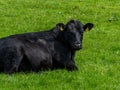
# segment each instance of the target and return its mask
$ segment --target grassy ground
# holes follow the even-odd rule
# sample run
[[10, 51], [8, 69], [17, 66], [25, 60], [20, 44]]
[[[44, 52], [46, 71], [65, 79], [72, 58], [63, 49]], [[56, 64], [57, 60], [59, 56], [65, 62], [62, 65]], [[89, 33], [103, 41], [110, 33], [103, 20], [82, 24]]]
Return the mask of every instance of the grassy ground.
[[84, 24], [88, 22], [91, 22], [95, 24], [94, 28], [91, 32], [87, 33], [84, 34], [83, 48], [82, 50], [77, 52], [76, 57], [76, 63], [79, 67], [79, 71], [75, 72], [69, 72], [65, 70], [50, 71], [39, 73], [30, 73], [26, 74], [22, 73], [18, 73], [11, 75], [0, 74], [0, 90], [120, 90], [120, 25], [120, 4], [119, 0], [58, 0], [4, 0], [0, 0], [0, 37], [4, 37], [10, 35], [19, 33], [32, 32], [50, 29], [50, 28], [54, 27], [56, 23], [60, 22], [64, 22], [65, 23], [71, 19], [76, 19], [81, 20]]

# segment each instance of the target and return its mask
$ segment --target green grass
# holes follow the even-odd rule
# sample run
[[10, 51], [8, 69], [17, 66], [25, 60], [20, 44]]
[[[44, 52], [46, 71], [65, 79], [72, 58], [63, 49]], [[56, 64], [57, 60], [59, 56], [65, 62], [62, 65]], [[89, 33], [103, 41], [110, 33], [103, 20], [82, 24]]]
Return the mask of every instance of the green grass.
[[57, 22], [63, 22], [65, 23], [71, 19], [77, 19], [84, 23], [91, 22], [95, 24], [95, 25], [94, 29], [90, 32], [86, 32], [84, 35], [83, 45], [83, 49], [82, 50], [77, 52], [76, 57], [76, 63], [79, 68], [79, 71], [75, 72], [69, 72], [65, 70], [50, 71], [38, 73], [30, 73], [26, 74], [22, 73], [17, 73], [12, 75], [0, 74], [0, 90], [120, 90], [120, 25], [120, 4], [119, 0], [58, 0], [4, 0], [0, 0], [0, 37], [3, 37], [8, 36], [13, 34], [31, 32], [46, 30], [48, 30], [55, 26]]

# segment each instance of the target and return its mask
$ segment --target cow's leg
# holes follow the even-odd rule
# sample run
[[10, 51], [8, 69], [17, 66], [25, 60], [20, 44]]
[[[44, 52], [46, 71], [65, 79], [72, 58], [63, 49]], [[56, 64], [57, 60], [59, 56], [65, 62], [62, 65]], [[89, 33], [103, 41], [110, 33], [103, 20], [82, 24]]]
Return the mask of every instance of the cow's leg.
[[9, 73], [10, 74], [15, 72], [18, 71], [18, 68], [20, 64], [22, 57], [22, 55], [20, 51], [18, 50], [16, 49], [18, 48], [8, 48], [7, 50], [6, 48], [4, 59], [5, 60], [4, 63], [4, 71], [5, 73]]
[[[52, 70], [61, 68], [60, 69], [66, 68], [68, 71], [75, 71], [75, 70], [78, 70], [78, 69], [74, 61], [70, 59], [67, 59], [65, 60], [63, 59], [63, 60], [59, 60], [60, 61], [53, 59], [53, 67], [52, 68]], [[63, 61], [64, 60], [64, 61]]]
[[66, 62], [66, 69], [69, 71], [73, 71], [78, 70], [78, 68], [75, 64], [75, 62], [71, 60], [71, 62], [70, 60], [67, 64]]
[[50, 57], [49, 59], [41, 61], [40, 66], [39, 64], [39, 69], [37, 70], [42, 71], [50, 70], [52, 67], [52, 59]]
[[74, 56], [75, 58], [75, 51], [72, 51], [70, 56], [72, 57], [67, 61], [68, 63], [66, 65], [66, 69], [69, 71], [78, 70], [78, 68], [75, 63]]

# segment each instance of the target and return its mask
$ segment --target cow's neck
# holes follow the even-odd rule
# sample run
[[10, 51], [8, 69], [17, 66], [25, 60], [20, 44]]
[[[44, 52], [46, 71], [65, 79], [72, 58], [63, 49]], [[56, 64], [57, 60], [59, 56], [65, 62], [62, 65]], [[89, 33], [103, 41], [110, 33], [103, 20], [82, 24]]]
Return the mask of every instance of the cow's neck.
[[57, 40], [62, 43], [67, 47], [70, 48], [70, 46], [67, 41], [66, 39], [65, 41], [65, 37], [64, 32], [59, 32], [59, 34], [57, 34], [56, 39]]

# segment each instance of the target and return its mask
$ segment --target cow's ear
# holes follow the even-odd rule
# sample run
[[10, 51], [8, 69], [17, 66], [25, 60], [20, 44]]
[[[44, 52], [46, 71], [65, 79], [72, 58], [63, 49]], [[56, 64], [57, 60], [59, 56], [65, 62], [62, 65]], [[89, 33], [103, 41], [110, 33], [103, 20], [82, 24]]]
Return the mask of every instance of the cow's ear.
[[58, 30], [63, 31], [65, 27], [66, 26], [62, 23], [59, 23], [55, 26], [57, 26]]
[[83, 27], [85, 32], [86, 31], [90, 31], [94, 26], [94, 24], [90, 23], [85, 24]]

